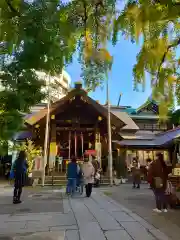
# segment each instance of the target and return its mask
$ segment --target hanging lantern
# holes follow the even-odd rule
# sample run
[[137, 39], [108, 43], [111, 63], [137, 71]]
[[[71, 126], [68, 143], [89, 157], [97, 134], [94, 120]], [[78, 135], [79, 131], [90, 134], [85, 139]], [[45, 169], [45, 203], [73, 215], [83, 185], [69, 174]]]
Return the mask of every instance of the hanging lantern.
[[53, 121], [55, 119], [55, 115], [52, 115], [51, 118]]
[[98, 116], [98, 121], [102, 121], [102, 117], [100, 116]]

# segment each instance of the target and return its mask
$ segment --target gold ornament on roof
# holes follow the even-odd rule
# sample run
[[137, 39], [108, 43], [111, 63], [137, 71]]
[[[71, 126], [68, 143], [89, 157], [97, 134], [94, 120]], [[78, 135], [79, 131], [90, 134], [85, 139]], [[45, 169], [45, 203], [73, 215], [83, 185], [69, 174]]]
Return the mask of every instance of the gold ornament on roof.
[[100, 116], [98, 116], [98, 121], [102, 121], [102, 117]]

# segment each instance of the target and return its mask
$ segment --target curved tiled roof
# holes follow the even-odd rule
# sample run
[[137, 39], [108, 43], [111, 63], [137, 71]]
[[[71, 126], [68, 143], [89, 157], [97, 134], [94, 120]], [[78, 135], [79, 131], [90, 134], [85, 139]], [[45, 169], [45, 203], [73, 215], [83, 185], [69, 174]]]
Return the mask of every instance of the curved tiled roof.
[[112, 108], [111, 112], [124, 122], [126, 123], [126, 126], [125, 126], [121, 129], [126, 130], [138, 130], [139, 128], [127, 113], [125, 112], [114, 110]]
[[[76, 89], [71, 90], [67, 95], [58, 101], [52, 104], [50, 108], [50, 114], [55, 114], [56, 110], [65, 104], [73, 97], [77, 95], [81, 95], [86, 98], [89, 103], [100, 113], [106, 117], [107, 117], [107, 110], [105, 107], [98, 103], [87, 95], [86, 91], [82, 89], [79, 90], [75, 88]], [[25, 119], [26, 123], [30, 125], [34, 125], [38, 123], [40, 120], [44, 120], [47, 114], [47, 108], [45, 108], [41, 110], [40, 111], [30, 115], [30, 116]], [[111, 116], [112, 120], [117, 126], [122, 128], [122, 127], [126, 125], [126, 122], [125, 122], [120, 118], [115, 115], [116, 114], [111, 113]]]

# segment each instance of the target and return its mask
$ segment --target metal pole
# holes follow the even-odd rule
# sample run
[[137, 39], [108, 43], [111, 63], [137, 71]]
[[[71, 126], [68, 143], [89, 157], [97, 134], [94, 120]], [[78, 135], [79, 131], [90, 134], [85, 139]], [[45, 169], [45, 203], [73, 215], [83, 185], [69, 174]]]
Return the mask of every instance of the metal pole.
[[49, 129], [50, 113], [50, 99], [51, 101], [50, 96], [50, 75], [49, 73], [48, 80], [48, 99], [47, 108], [46, 123], [45, 134], [44, 149], [43, 165], [42, 176], [42, 186], [44, 186], [45, 180], [45, 168], [47, 163], [48, 151]]
[[109, 170], [110, 184], [112, 187], [113, 183], [113, 169], [111, 168], [113, 168], [112, 164], [113, 166], [112, 151], [112, 145], [111, 130], [111, 122], [110, 113], [111, 115], [110, 108], [109, 93], [109, 81], [107, 77], [107, 96], [108, 112], [108, 122], [107, 120], [108, 126], [107, 125], [108, 129], [108, 160]]

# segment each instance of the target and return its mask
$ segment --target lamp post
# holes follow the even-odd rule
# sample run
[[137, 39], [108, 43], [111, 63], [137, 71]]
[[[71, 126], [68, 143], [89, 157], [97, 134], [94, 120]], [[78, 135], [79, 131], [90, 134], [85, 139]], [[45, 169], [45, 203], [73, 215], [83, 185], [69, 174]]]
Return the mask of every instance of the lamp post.
[[108, 114], [107, 121], [108, 119], [107, 123], [108, 131], [108, 160], [109, 170], [110, 184], [112, 187], [113, 183], [113, 166], [112, 149], [112, 144], [111, 127], [111, 114], [110, 109], [109, 92], [109, 81], [107, 76], [107, 100]]
[[44, 153], [43, 160], [42, 169], [43, 167], [42, 172], [42, 186], [44, 186], [45, 180], [45, 168], [47, 163], [48, 151], [48, 147], [49, 133], [49, 129], [50, 113], [50, 103], [51, 99], [50, 94], [50, 74], [48, 74], [48, 83], [47, 87], [48, 95], [47, 110], [46, 121], [45, 136], [44, 145]]

